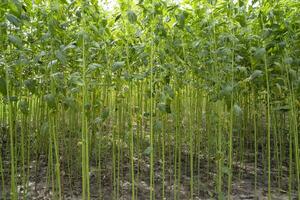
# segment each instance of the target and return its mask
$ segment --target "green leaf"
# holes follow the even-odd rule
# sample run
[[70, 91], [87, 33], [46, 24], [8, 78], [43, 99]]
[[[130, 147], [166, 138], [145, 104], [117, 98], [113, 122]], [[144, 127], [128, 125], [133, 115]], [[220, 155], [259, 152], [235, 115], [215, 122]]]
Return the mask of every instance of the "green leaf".
[[226, 96], [231, 95], [232, 92], [234, 88], [232, 86], [228, 85], [227, 85], [223, 87], [220, 93], [222, 96]]
[[288, 105], [284, 105], [282, 106], [278, 106], [274, 108], [275, 111], [288, 112], [290, 110], [290, 106]]
[[184, 11], [182, 11], [177, 17], [177, 23], [180, 29], [181, 27], [181, 29], [184, 28], [186, 19], [188, 16], [188, 12]]
[[102, 65], [97, 63], [92, 63], [88, 65], [87, 73], [91, 73], [100, 68], [101, 66], [102, 68]]
[[7, 95], [7, 87], [6, 82], [4, 78], [0, 77], [0, 93], [1, 91], [2, 95], [6, 96], [4, 95]]
[[169, 97], [173, 99], [175, 97], [175, 93], [172, 88], [168, 85], [167, 84], [164, 88], [166, 93]]
[[127, 10], [127, 15], [129, 22], [133, 24], [136, 23], [137, 19], [137, 15], [131, 10], [129, 10], [128, 12]]
[[249, 78], [251, 80], [253, 80], [259, 77], [263, 76], [263, 72], [260, 70], [255, 70], [251, 75]]
[[[25, 4], [27, 5], [26, 9], [30, 11], [32, 9], [32, 5], [33, 1], [31, 0], [24, 0]], [[36, 2], [35, 1], [35, 3], [36, 3]]]
[[102, 122], [101, 117], [96, 117], [94, 121], [95, 124], [101, 123]]
[[7, 18], [9, 22], [13, 24], [17, 27], [21, 26], [21, 20], [17, 17], [16, 16], [11, 14], [7, 14], [6, 17]]
[[123, 61], [117, 61], [119, 62], [114, 62], [112, 66], [112, 72], [115, 72], [124, 66], [125, 66], [125, 62]]
[[224, 166], [223, 165], [222, 170], [223, 173], [228, 175], [231, 174], [231, 171], [228, 167]]
[[61, 0], [59, 1], [63, 4], [67, 4], [69, 3], [65, 0]]
[[[21, 14], [22, 9], [22, 5], [19, 1], [15, 0], [10, 0], [10, 1], [6, 1], [7, 2], [8, 2], [8, 7], [11, 13], [15, 14], [14, 15], [19, 17]], [[6, 2], [4, 1], [2, 1], [0, 2]]]
[[56, 60], [57, 59], [53, 60], [48, 63], [48, 67], [49, 69], [53, 67], [51, 66], [55, 66], [56, 65], [58, 61]]
[[150, 113], [148, 112], [144, 112], [143, 115], [145, 117], [149, 117], [150, 115]]
[[121, 14], [120, 14], [116, 16], [115, 21], [115, 22], [119, 20], [121, 16]]
[[293, 58], [289, 57], [288, 57], [284, 59], [284, 63], [286, 64], [290, 64], [289, 65], [293, 63]]
[[62, 51], [65, 51], [71, 49], [75, 49], [76, 47], [75, 43], [76, 44], [74, 41], [70, 43], [62, 49], [64, 50]]
[[263, 58], [266, 53], [266, 49], [264, 48], [258, 48], [255, 50], [254, 57], [256, 60], [260, 60], [263, 59]]
[[18, 101], [18, 97], [16, 96], [10, 96], [9, 99], [9, 101], [13, 102], [17, 102]]
[[76, 110], [76, 102], [74, 98], [70, 97], [66, 97], [63, 101], [63, 106], [64, 104], [65, 108], [69, 108], [74, 110], [75, 108]]
[[84, 82], [81, 77], [79, 72], [76, 72], [70, 75], [69, 83], [70, 82], [72, 84], [79, 86], [83, 86], [84, 84]]
[[240, 106], [236, 104], [234, 106], [234, 112], [237, 116], [241, 116], [242, 114], [242, 110]]
[[165, 28], [161, 22], [160, 22], [156, 25], [154, 33], [158, 36], [165, 37], [167, 36], [167, 33]]
[[217, 199], [221, 200], [225, 200], [226, 199], [224, 193], [222, 192], [220, 193], [218, 193], [218, 198]]
[[239, 22], [239, 24], [243, 27], [244, 27], [248, 24], [246, 22], [248, 21], [246, 20], [245, 15], [240, 15], [242, 14], [238, 15], [234, 18]]
[[297, 72], [293, 69], [289, 69], [289, 76], [291, 80], [297, 80], [295, 79], [299, 76], [297, 76]]
[[158, 132], [162, 132], [161, 131], [163, 127], [163, 125], [161, 121], [160, 120], [156, 120], [154, 123], [154, 130]]
[[65, 56], [62, 51], [59, 50], [55, 52], [56, 57], [61, 63], [65, 64], [67, 60]]
[[167, 112], [166, 104], [164, 103], [158, 103], [157, 105], [158, 109], [162, 112]]
[[109, 108], [104, 108], [101, 113], [101, 120], [102, 122], [106, 120], [109, 116], [110, 110], [109, 112]]
[[55, 96], [52, 94], [46, 94], [48, 95], [44, 95], [44, 99], [49, 107], [51, 108], [55, 108], [56, 107], [56, 103]]
[[149, 156], [151, 154], [152, 150], [151, 146], [149, 146], [144, 150], [143, 154]]
[[41, 127], [41, 134], [44, 135], [48, 133], [49, 131], [49, 126], [48, 122], [44, 122]]
[[9, 34], [8, 39], [11, 43], [14, 43], [12, 44], [18, 48], [22, 48], [23, 46], [22, 41], [18, 36], [10, 35]]
[[32, 79], [27, 79], [29, 80], [25, 80], [24, 83], [25, 86], [31, 93], [35, 93], [36, 89], [35, 91], [36, 83], [36, 81]]
[[64, 83], [64, 74], [61, 72], [58, 72], [54, 73], [50, 75], [51, 77], [52, 78], [53, 78], [56, 83], [59, 84], [63, 85]]
[[224, 158], [224, 153], [220, 151], [219, 151], [216, 153], [215, 160], [218, 161]]
[[19, 103], [19, 107], [20, 111], [24, 114], [28, 114], [29, 112], [29, 105], [27, 101], [23, 100], [22, 99]]

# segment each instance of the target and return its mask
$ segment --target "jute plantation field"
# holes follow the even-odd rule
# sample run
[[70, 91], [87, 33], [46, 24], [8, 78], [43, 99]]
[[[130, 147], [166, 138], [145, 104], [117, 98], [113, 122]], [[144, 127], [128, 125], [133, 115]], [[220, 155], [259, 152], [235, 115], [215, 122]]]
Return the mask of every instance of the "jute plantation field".
[[119, 0], [113, 1], [81, 0], [1, 0], [0, 5], [0, 186], [0, 199], [8, 200], [55, 199], [153, 200], [232, 199], [300, 199], [300, 154], [299, 144], [300, 122], [300, 2], [296, 0], [186, 0], [179, 1], [163, 0]]

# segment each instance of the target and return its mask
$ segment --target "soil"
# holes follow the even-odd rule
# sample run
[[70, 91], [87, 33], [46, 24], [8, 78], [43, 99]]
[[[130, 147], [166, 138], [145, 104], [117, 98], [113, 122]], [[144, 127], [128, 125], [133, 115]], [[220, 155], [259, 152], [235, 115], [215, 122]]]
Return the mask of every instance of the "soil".
[[[267, 199], [268, 192], [267, 185], [267, 175], [263, 173], [264, 171], [261, 164], [258, 165], [257, 172], [257, 189], [255, 198], [254, 185], [254, 166], [252, 162], [242, 164], [238, 163], [234, 163], [234, 171], [239, 172], [233, 175], [232, 194], [231, 199]], [[40, 156], [38, 169], [35, 168], [37, 162], [33, 160], [30, 167], [30, 175], [27, 195], [25, 199], [40, 200], [45, 200], [56, 199], [53, 195], [51, 187], [47, 186], [47, 162], [44, 156]], [[106, 162], [101, 173], [100, 178], [95, 166], [91, 166], [90, 179], [90, 183], [91, 199], [113, 199], [112, 174], [112, 162]], [[203, 158], [200, 165], [200, 173], [194, 172], [194, 180], [195, 189], [193, 199], [217, 199], [216, 189], [214, 184], [216, 176], [215, 170], [207, 170], [207, 160]], [[137, 199], [144, 200], [149, 199], [150, 193], [149, 177], [150, 171], [149, 157], [144, 156], [139, 160], [135, 158], [135, 163], [139, 163], [139, 177], [136, 176], [136, 180], [135, 184], [136, 188]], [[69, 200], [81, 200], [81, 183], [80, 176], [71, 178], [66, 172], [62, 171], [62, 178], [64, 199]], [[124, 200], [131, 199], [131, 186], [130, 163], [127, 157], [122, 162], [122, 166], [120, 166], [121, 176], [119, 183], [120, 190], [117, 199]], [[288, 199], [288, 176], [283, 176], [281, 189], [279, 190], [274, 181], [271, 189], [272, 199], [277, 200], [281, 200]], [[166, 167], [165, 180], [165, 192], [164, 199], [174, 199], [174, 195], [176, 188], [172, 174], [174, 174], [173, 169]], [[189, 170], [182, 170], [181, 182], [179, 190], [179, 199], [189, 199], [190, 190], [189, 185]], [[163, 199], [162, 194], [162, 178], [161, 167], [162, 162], [158, 161], [155, 165], [155, 195], [156, 199]], [[24, 186], [18, 184], [18, 191], [21, 200], [24, 192]], [[182, 169], [184, 169], [185, 161], [186, 156], [182, 155]], [[9, 169], [9, 163], [4, 161], [4, 169]], [[283, 168], [284, 174], [287, 174], [287, 168]], [[292, 193], [292, 199], [296, 199], [296, 195]], [[224, 177], [224, 187], [226, 184], [226, 177]], [[226, 193], [226, 187], [224, 189], [224, 198]], [[7, 184], [7, 192], [9, 188], [9, 184]], [[10, 199], [7, 193], [7, 199]], [[136, 164], [136, 172], [138, 166]], [[273, 171], [273, 175], [277, 172]]]
[[[267, 199], [268, 191], [267, 171], [261, 162], [262, 158], [262, 153], [258, 153], [257, 176], [256, 195], [255, 192], [255, 170], [253, 156], [249, 153], [245, 156], [244, 163], [233, 162], [233, 172], [231, 199], [262, 199]], [[165, 169], [165, 177], [164, 198], [162, 183], [163, 183], [162, 164], [162, 160], [156, 160], [154, 165], [154, 187], [155, 199], [163, 199], [167, 200], [175, 199], [173, 194], [178, 194], [177, 199], [181, 199], [186, 200], [190, 199], [190, 186], [189, 155], [184, 150], [181, 154], [181, 175], [179, 188], [175, 183], [174, 174], [174, 162], [166, 158]], [[20, 199], [43, 200], [58, 199], [53, 194], [53, 186], [49, 179], [47, 157], [43, 155], [40, 155], [28, 165], [26, 170], [30, 171], [30, 175], [28, 184], [26, 197], [23, 198], [26, 187], [21, 184], [22, 175], [18, 174], [17, 187]], [[216, 169], [216, 162], [207, 155], [198, 155], [194, 169], [194, 192], [193, 199], [218, 199], [218, 194], [216, 192], [216, 180], [217, 174]], [[101, 163], [101, 174], [95, 161], [91, 160], [90, 173], [90, 193], [91, 199], [102, 199], [107, 200], [114, 199], [113, 197], [112, 158], [110, 150], [106, 150], [107, 155], [101, 156], [105, 158]], [[134, 158], [135, 169], [135, 191], [136, 199], [141, 200], [147, 200], [150, 196], [150, 183], [149, 179], [150, 173], [150, 160], [149, 155], [140, 155], [140, 158]], [[81, 172], [79, 168], [77, 171], [69, 171], [65, 160], [61, 157], [61, 174], [62, 192], [65, 200], [81, 200]], [[131, 194], [132, 186], [130, 160], [127, 154], [123, 152], [120, 163], [120, 178], [118, 182], [119, 191], [115, 199], [126, 200], [132, 199]], [[276, 166], [272, 167], [271, 175], [272, 179], [271, 190], [272, 199], [277, 200], [289, 199], [288, 178], [288, 164], [283, 162], [280, 186], [278, 184]], [[2, 137], [2, 154], [5, 184], [5, 193], [0, 186], [0, 198], [4, 199], [4, 192], [7, 200], [10, 199], [9, 190], [10, 185], [9, 181], [9, 172], [10, 166], [8, 152], [3, 152], [4, 147], [8, 144], [7, 138]], [[227, 185], [227, 172], [224, 168], [223, 187], [224, 194], [219, 199], [226, 199]], [[293, 192], [290, 199], [297, 199], [297, 194]], [[296, 187], [292, 189], [296, 192]], [[21, 172], [20, 168], [16, 171]], [[127, 148], [124, 152], [128, 152]], [[297, 185], [293, 182], [293, 186]]]

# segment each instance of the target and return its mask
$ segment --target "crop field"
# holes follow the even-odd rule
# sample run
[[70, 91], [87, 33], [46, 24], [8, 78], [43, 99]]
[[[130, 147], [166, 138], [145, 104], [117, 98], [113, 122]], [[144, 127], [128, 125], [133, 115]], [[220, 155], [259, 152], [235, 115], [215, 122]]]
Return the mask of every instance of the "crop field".
[[300, 200], [300, 148], [299, 144], [300, 122], [300, 0], [91, 0], [0, 0], [0, 200], [147, 200], [251, 199]]

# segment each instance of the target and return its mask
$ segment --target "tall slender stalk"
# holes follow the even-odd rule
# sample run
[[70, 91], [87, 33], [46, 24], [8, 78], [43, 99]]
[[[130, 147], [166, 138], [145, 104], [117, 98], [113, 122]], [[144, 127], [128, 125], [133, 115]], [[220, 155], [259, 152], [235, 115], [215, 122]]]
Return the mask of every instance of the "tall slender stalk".
[[0, 153], [0, 164], [1, 180], [1, 187], [2, 193], [0, 197], [4, 199], [5, 200], [6, 200], [6, 190], [5, 185], [6, 187], [4, 175], [3, 163], [2, 154], [2, 150]]
[[89, 186], [90, 188], [89, 173], [89, 141], [87, 115], [86, 105], [88, 104], [87, 86], [86, 71], [87, 67], [86, 66], [86, 51], [85, 26], [86, 24], [84, 12], [85, 12], [85, 3], [83, 0], [82, 4], [83, 8], [82, 30], [83, 34], [82, 35], [82, 76], [83, 80], [82, 93], [82, 107], [81, 119], [82, 141], [82, 199], [85, 200], [85, 199], [89, 200], [90, 198], [90, 191]]
[[13, 113], [12, 103], [11, 98], [11, 90], [10, 86], [11, 82], [9, 76], [9, 70], [7, 65], [6, 68], [6, 89], [7, 93], [8, 109], [8, 115], [9, 133], [10, 149], [10, 153], [11, 177], [11, 198], [14, 200], [16, 200], [18, 195], [17, 194], [16, 186], [15, 173], [15, 153], [14, 132]]
[[[268, 199], [271, 199], [271, 114], [270, 95], [270, 89], [269, 76], [267, 58], [267, 52], [265, 52], [263, 58], [264, 70], [265, 74], [266, 90], [266, 107], [267, 111], [266, 115], [267, 121], [267, 154], [268, 178]], [[262, 16], [261, 15], [260, 20], [264, 30], [265, 25], [264, 24], [264, 22]], [[263, 41], [263, 48], [266, 49], [265, 47], [265, 43]], [[264, 5], [264, 1], [262, 0], [261, 4]]]
[[152, 96], [154, 91], [153, 90], [153, 71], [154, 57], [155, 47], [153, 46], [151, 46], [150, 59], [150, 100], [150, 151], [151, 149], [150, 156], [150, 200], [151, 200], [155, 199], [154, 186], [154, 139], [153, 122], [153, 115], [154, 109], [153, 100], [153, 96]]

